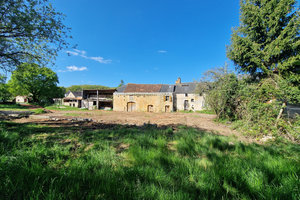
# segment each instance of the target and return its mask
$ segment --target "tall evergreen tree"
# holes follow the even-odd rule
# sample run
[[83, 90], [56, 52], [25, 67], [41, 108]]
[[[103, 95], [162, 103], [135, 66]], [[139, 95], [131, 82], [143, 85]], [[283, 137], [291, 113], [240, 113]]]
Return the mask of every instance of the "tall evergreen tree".
[[238, 69], [244, 72], [250, 73], [254, 77], [265, 77], [270, 76], [275, 72], [284, 78], [289, 79], [295, 84], [300, 83], [300, 33], [299, 35], [300, 25], [299, 8], [296, 7], [296, 0], [241, 0], [240, 3], [241, 7], [240, 26], [232, 32], [231, 44], [227, 50], [227, 55], [229, 59], [233, 60]]

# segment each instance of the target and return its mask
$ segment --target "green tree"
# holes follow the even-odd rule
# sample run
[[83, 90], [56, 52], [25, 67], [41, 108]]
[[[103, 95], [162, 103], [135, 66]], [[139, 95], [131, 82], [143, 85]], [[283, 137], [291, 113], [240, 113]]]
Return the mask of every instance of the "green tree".
[[73, 85], [71, 86], [66, 88], [66, 91], [79, 92], [83, 90], [94, 90], [98, 89], [96, 90], [106, 89], [110, 89], [110, 87], [99, 85]]
[[0, 0], [0, 14], [1, 18], [0, 23], [0, 68], [6, 70], [10, 70], [22, 63], [29, 63], [36, 62], [41, 65], [44, 65], [50, 61], [53, 61], [57, 54], [57, 52], [63, 48], [68, 46], [67, 39], [71, 37], [69, 35], [69, 30], [63, 23], [64, 17], [62, 13], [56, 11], [48, 1], [49, 0]]
[[66, 88], [64, 87], [58, 87], [54, 96], [52, 97], [57, 98], [63, 98], [66, 92]]
[[225, 118], [233, 120], [236, 119], [237, 99], [238, 94], [240, 85], [239, 86], [239, 81], [236, 75], [232, 72], [228, 71], [226, 64], [225, 67], [218, 68], [205, 72], [201, 82], [201, 83], [198, 85], [202, 87], [197, 88], [199, 92], [205, 94], [205, 101], [208, 107], [213, 110], [216, 114], [218, 118], [226, 119]]
[[57, 95], [61, 93], [61, 89], [56, 85], [59, 83], [57, 74], [50, 69], [46, 67], [41, 67], [36, 64], [30, 64], [26, 63], [19, 66], [16, 70], [12, 72], [11, 78], [8, 83], [10, 92], [14, 95], [26, 95], [31, 96], [34, 102], [40, 104], [46, 104], [51, 102], [52, 98], [57, 97]]
[[4, 102], [8, 100], [11, 96], [10, 92], [8, 90], [8, 85], [6, 83], [6, 76], [0, 74], [0, 102]]
[[119, 86], [118, 84], [118, 88], [124, 85], [125, 84], [123, 79], [122, 81], [121, 79]]
[[241, 24], [232, 34], [231, 43], [227, 50], [227, 55], [238, 67], [241, 71], [249, 73], [254, 77], [270, 77], [275, 72], [285, 78], [289, 78], [294, 85], [300, 84], [300, 33], [299, 35], [300, 24], [299, 9], [295, 7], [296, 1], [294, 0], [240, 0], [241, 10], [241, 14], [240, 18]]

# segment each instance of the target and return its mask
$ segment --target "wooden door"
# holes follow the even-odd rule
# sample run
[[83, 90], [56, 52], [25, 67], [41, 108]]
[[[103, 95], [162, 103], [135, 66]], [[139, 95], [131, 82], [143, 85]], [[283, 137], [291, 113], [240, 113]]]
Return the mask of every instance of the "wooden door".
[[127, 105], [127, 111], [130, 112], [136, 111], [136, 106], [135, 102], [128, 102]]

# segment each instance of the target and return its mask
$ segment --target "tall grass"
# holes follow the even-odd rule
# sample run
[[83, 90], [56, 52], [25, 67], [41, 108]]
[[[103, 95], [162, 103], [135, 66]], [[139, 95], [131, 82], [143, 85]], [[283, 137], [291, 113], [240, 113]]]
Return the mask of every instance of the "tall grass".
[[131, 127], [112, 125], [100, 126], [96, 129], [82, 125], [74, 128], [56, 128], [31, 124], [19, 124], [7, 122], [0, 122], [0, 199], [300, 199], [300, 146], [288, 143], [272, 144], [264, 146], [241, 143], [231, 138], [214, 135], [194, 129], [180, 126], [175, 132], [171, 128], [159, 129], [150, 126], [138, 127]]

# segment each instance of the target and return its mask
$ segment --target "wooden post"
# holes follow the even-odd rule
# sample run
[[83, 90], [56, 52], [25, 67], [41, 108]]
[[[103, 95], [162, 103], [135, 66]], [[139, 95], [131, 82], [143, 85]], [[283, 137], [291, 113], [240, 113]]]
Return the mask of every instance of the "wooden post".
[[277, 117], [276, 122], [276, 127], [277, 125], [277, 124], [282, 115], [283, 112], [286, 106], [286, 104], [284, 101]]
[[97, 104], [97, 109], [99, 109], [99, 91], [97, 89], [97, 101], [96, 106]]

